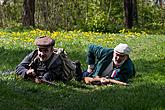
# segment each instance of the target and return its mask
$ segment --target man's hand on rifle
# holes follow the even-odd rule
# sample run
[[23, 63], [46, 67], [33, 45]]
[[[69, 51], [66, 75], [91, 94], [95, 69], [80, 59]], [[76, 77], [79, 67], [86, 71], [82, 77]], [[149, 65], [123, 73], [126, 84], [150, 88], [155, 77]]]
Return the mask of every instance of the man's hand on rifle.
[[105, 83], [109, 82], [107, 78], [105, 77], [101, 77], [100, 80], [101, 83]]
[[35, 74], [34, 69], [30, 69], [26, 71], [26, 74], [31, 77], [35, 77], [36, 76], [36, 72]]
[[37, 76], [39, 77], [36, 77], [34, 81], [36, 81], [34, 82], [40, 84], [43, 83], [50, 85], [57, 85], [53, 82], [49, 81], [45, 79], [41, 76]]
[[41, 77], [36, 77], [34, 81], [36, 81], [34, 82], [38, 84], [43, 83], [43, 81]]

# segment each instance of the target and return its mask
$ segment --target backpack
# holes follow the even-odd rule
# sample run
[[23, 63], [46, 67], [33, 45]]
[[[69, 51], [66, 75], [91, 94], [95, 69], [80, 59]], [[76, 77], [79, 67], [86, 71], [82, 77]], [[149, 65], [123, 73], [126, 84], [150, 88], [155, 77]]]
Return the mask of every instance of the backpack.
[[77, 80], [81, 80], [80, 78], [80, 74], [82, 73], [81, 69], [81, 65], [79, 61], [73, 61], [68, 58], [66, 51], [65, 52], [63, 48], [54, 48], [54, 54], [57, 54], [54, 56], [54, 60], [51, 61], [48, 67], [49, 69], [49, 66], [54, 62], [55, 58], [56, 60], [59, 56], [62, 62], [63, 76], [62, 74], [63, 79], [67, 81], [73, 79]]
[[[49, 64], [48, 67], [49, 68], [55, 60], [56, 60], [59, 56], [62, 62], [62, 68], [63, 72], [61, 72], [62, 76], [62, 80], [67, 81], [72, 80], [70, 79], [74, 79], [80, 81], [81, 79], [81, 75], [82, 71], [81, 70], [81, 65], [79, 61], [73, 61], [68, 58], [67, 55], [66, 50], [65, 52], [63, 48], [54, 48], [53, 54], [54, 52], [55, 56], [54, 54], [53, 58]], [[36, 50], [33, 55], [32, 60], [31, 58], [31, 63], [29, 64], [30, 68], [31, 66], [35, 61], [37, 58], [37, 50]]]

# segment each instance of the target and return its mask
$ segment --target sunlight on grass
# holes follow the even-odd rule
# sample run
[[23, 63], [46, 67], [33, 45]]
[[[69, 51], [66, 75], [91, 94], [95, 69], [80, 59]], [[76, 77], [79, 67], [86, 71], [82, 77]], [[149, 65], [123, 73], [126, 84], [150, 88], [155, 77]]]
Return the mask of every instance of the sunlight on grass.
[[[164, 102], [165, 94], [165, 68], [165, 35], [149, 35], [143, 31], [139, 33], [135, 32], [131, 32], [124, 29], [120, 30], [118, 34], [110, 33], [84, 32], [79, 31], [57, 32], [51, 32], [44, 30], [36, 29], [30, 31], [18, 32], [0, 31], [0, 63], [0, 72], [2, 73], [9, 72], [15, 69], [16, 65], [20, 63], [23, 58], [36, 47], [34, 43], [35, 38], [39, 36], [50, 36], [56, 40], [56, 47], [63, 48], [67, 51], [69, 57], [74, 60], [79, 60], [82, 64], [82, 69], [85, 70], [87, 66], [86, 61], [87, 48], [89, 44], [94, 44], [101, 45], [105, 47], [114, 48], [117, 44], [122, 43], [127, 43], [133, 50], [130, 56], [133, 61], [135, 65], [136, 71], [136, 77], [130, 80], [130, 86], [125, 87], [125, 86], [114, 85], [108, 86], [98, 86], [86, 85], [82, 82], [72, 81], [67, 83], [57, 82], [55, 86], [52, 86], [44, 84], [36, 84], [30, 81], [20, 79], [15, 76], [15, 74], [5, 75], [0, 74], [0, 98], [1, 102], [0, 105], [4, 110], [9, 109], [15, 110], [20, 105], [20, 109], [24, 109], [31, 110], [29, 109], [42, 110], [52, 110], [56, 109], [63, 110], [79, 110], [94, 109], [100, 110], [104, 109], [106, 110], [113, 109], [122, 110], [120, 109], [133, 110], [131, 109], [138, 110], [144, 109], [143, 110], [149, 109], [152, 110], [165, 109], [165, 100]], [[14, 106], [7, 106], [12, 105]]]
[[78, 31], [60, 32], [52, 32], [52, 33], [48, 31], [38, 29], [34, 30], [26, 32], [0, 32], [0, 38], [1, 43], [0, 46], [9, 45], [9, 44], [14, 46], [27, 47], [31, 46], [34, 47], [33, 44], [34, 41], [36, 37], [40, 36], [44, 36], [47, 35], [55, 39], [56, 39], [56, 46], [66, 48], [67, 48], [69, 44], [69, 46], [75, 45], [79, 45], [84, 46], [89, 44], [92, 43], [100, 44], [104, 46], [112, 46], [114, 42], [119, 41], [117, 40], [125, 39], [125, 40], [133, 38], [137, 38], [141, 36], [148, 35], [144, 32], [140, 33], [137, 33], [121, 31], [120, 30], [121, 34], [113, 34], [105, 33], [105, 34], [93, 32], [84, 32]]

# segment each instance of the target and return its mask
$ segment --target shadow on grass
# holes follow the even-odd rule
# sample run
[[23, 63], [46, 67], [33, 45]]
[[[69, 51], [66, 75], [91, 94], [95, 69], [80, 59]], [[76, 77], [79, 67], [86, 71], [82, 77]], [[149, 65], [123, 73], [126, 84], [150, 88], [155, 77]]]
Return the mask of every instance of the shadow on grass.
[[133, 110], [145, 109], [143, 110], [150, 109], [165, 109], [165, 89], [164, 85], [155, 85], [151, 83], [144, 83], [140, 85], [134, 86], [125, 87], [119, 86], [100, 87], [90, 88], [85, 88], [77, 87], [76, 85], [70, 86], [68, 87], [67, 85], [63, 84], [55, 86], [51, 86], [45, 85], [44, 84], [40, 85], [35, 84], [28, 81], [16, 80], [11, 78], [9, 81], [9, 79], [5, 80], [0, 80], [0, 98], [1, 100], [0, 105], [2, 110], [6, 110], [10, 109], [17, 110], [22, 109], [27, 110], [31, 109], [40, 110], [55, 110], [53, 109], [62, 110], [96, 110], [111, 110], [109, 109], [116, 110], [130, 110], [135, 109]]
[[[1, 52], [0, 56], [1, 60], [0, 58], [0, 62], [2, 62], [4, 63], [0, 63], [0, 69], [1, 71], [10, 70], [14, 70], [17, 65], [21, 62], [26, 55], [32, 51], [34, 50], [31, 50], [24, 48], [7, 49], [3, 48], [5, 47], [0, 47], [0, 54]], [[85, 62], [86, 62], [85, 59], [86, 61], [86, 56], [85, 52], [77, 52], [76, 50], [74, 51], [75, 50], [70, 50], [68, 53], [69, 58], [75, 60], [79, 60], [82, 64], [82, 68], [85, 67], [86, 67]]]
[[[158, 85], [151, 83], [147, 83], [143, 82], [138, 85], [135, 85], [127, 87], [116, 86], [104, 87], [93, 87], [84, 85], [80, 83], [75, 82], [68, 84], [60, 84], [56, 86], [38, 85], [28, 81], [18, 80], [8, 77], [4, 80], [2, 75], [1, 77], [0, 84], [0, 105], [2, 110], [7, 110], [11, 109], [16, 110], [22, 109], [27, 110], [31, 109], [40, 110], [49, 110], [53, 109], [64, 110], [81, 110], [92, 109], [103, 110], [115, 109], [119, 110], [123, 109], [130, 110], [135, 109], [133, 110], [146, 109], [165, 109], [165, 88], [163, 84]], [[23, 48], [9, 50], [2, 47], [0, 47], [1, 56], [1, 62], [0, 66], [2, 66], [1, 69], [14, 68], [28, 53], [32, 51], [32, 50], [23, 49]], [[135, 61], [136, 71], [139, 72], [144, 72], [149, 73], [156, 72], [165, 73], [164, 66], [165, 62], [161, 60], [157, 61], [147, 61], [140, 59]], [[78, 56], [78, 60], [82, 61], [87, 60], [83, 58], [86, 58], [85, 54], [81, 52], [71, 53], [70, 56], [75, 60]], [[3, 68], [2, 67], [5, 65], [5, 67]]]
[[0, 62], [3, 62], [1, 63], [0, 64], [0, 70], [4, 71], [5, 70], [14, 70], [17, 65], [21, 62], [26, 55], [27, 54], [31, 52], [32, 50], [25, 49], [21, 48], [13, 49], [5, 49], [4, 47], [0, 47], [0, 54], [1, 52], [0, 57]]
[[75, 61], [76, 60], [80, 61], [81, 63], [82, 70], [85, 70], [87, 67], [86, 61], [87, 57], [87, 53], [83, 50], [85, 49], [78, 48], [78, 50], [76, 49], [72, 49], [68, 51], [68, 54], [69, 58]]

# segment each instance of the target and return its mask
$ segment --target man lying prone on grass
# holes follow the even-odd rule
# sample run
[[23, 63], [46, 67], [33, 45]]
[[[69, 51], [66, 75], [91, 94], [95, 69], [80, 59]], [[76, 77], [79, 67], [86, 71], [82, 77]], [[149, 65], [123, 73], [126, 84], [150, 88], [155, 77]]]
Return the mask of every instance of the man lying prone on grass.
[[123, 85], [127, 85], [128, 79], [135, 75], [135, 71], [133, 63], [129, 57], [131, 50], [128, 46], [127, 44], [121, 44], [121, 43], [114, 48], [115, 49], [106, 48], [100, 47], [102, 46], [90, 45], [89, 48], [87, 57], [88, 65], [88, 69], [82, 73], [82, 78], [85, 82], [87, 84], [91, 84], [89, 83], [96, 84], [105, 84], [114, 83]]
[[44, 82], [47, 83], [52, 84], [50, 81], [58, 80], [63, 81], [67, 81], [71, 79], [70, 76], [65, 74], [64, 70], [62, 65], [63, 65], [62, 59], [56, 54], [54, 53], [54, 49], [53, 47], [55, 43], [55, 40], [47, 36], [40, 36], [42, 37], [38, 37], [35, 41], [35, 45], [37, 46], [37, 50], [32, 51], [31, 53], [26, 56], [23, 60], [16, 68], [16, 73], [19, 77], [20, 76], [25, 79], [31, 79], [35, 81], [36, 83], [40, 83]]

